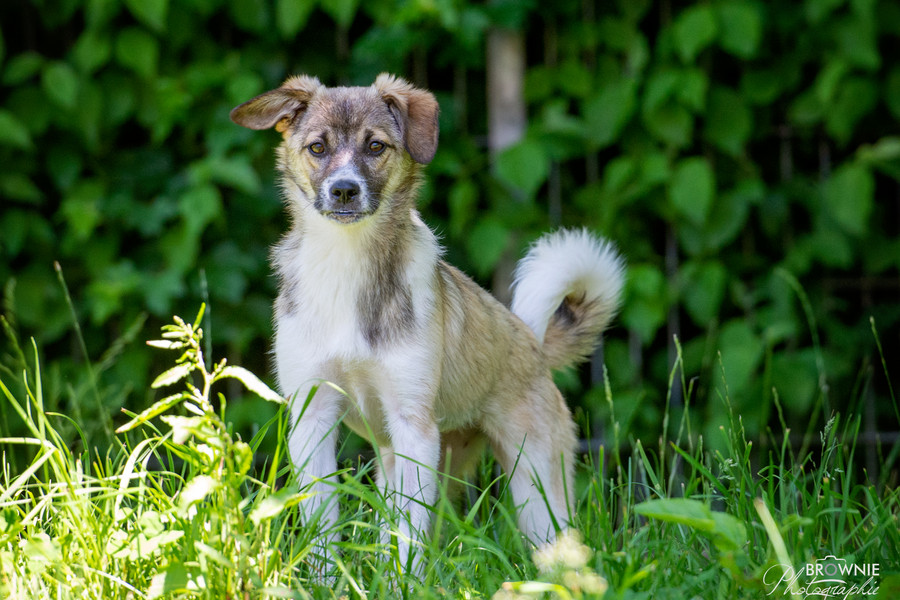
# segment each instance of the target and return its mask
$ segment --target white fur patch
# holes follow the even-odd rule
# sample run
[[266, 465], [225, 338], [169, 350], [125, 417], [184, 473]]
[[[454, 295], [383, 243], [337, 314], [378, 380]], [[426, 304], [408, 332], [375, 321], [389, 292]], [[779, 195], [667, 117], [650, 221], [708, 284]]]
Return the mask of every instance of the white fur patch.
[[561, 230], [541, 237], [518, 264], [515, 272], [511, 310], [533, 330], [538, 340], [542, 343], [550, 319], [567, 295], [584, 293], [586, 302], [596, 301], [613, 312], [618, 307], [624, 282], [625, 264], [612, 243], [591, 233], [585, 229], [573, 230]]

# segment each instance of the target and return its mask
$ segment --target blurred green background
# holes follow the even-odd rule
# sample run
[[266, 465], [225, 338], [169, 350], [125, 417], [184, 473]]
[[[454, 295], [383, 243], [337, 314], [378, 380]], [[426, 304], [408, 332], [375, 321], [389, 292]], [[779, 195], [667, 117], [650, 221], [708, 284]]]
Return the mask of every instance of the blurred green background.
[[[539, 233], [557, 226], [586, 226], [616, 241], [630, 264], [624, 309], [593, 365], [558, 378], [588, 436], [602, 437], [612, 415], [621, 425], [619, 436], [657, 445], [679, 337], [690, 395], [673, 386], [674, 418], [689, 398], [692, 430], [716, 446], [730, 401], [751, 439], [783, 421], [801, 433], [836, 411], [863, 414], [864, 440], [899, 429], [869, 319], [874, 316], [889, 371], [898, 372], [900, 317], [900, 3], [884, 0], [539, 1], [385, 0], [3, 0], [0, 7], [0, 273], [4, 314], [23, 347], [4, 342], [0, 375], [12, 387], [33, 355], [24, 340], [34, 336], [41, 358], [48, 409], [71, 415], [88, 438], [102, 432], [123, 406], [139, 411], [153, 396], [147, 383], [174, 358], [144, 346], [175, 313], [188, 318], [207, 300], [213, 352], [264, 376], [270, 374], [271, 303], [276, 290], [267, 262], [269, 249], [286, 226], [273, 168], [274, 132], [250, 132], [229, 122], [229, 109], [297, 73], [316, 74], [325, 84], [369, 84], [380, 71], [392, 71], [434, 91], [441, 104], [441, 143], [420, 202], [425, 219], [442, 237], [450, 261], [499, 291], [510, 264]], [[488, 72], [516, 68], [490, 44], [503, 39], [524, 65], [521, 101], [527, 112], [527, 128], [511, 147], [489, 150]], [[247, 398], [231, 402], [229, 416], [239, 429], [251, 429], [274, 409]], [[65, 275], [98, 378], [94, 390], [53, 261]], [[6, 409], [0, 415], [0, 437], [21, 432]], [[602, 386], [601, 359], [608, 366], [614, 404], [610, 407]], [[878, 445], [867, 452], [868, 467], [877, 468]]]

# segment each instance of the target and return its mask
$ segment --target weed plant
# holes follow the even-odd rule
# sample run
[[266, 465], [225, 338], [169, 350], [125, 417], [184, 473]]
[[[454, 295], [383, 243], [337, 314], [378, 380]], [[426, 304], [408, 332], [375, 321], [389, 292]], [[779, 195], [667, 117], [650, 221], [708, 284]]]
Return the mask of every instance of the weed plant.
[[[486, 456], [463, 502], [453, 502], [443, 493], [434, 509], [434, 535], [421, 539], [416, 549], [426, 566], [422, 577], [411, 577], [396, 560], [396, 547], [381, 544], [380, 529], [395, 522], [391, 504], [372, 482], [372, 461], [346, 461], [334, 486], [342, 501], [338, 548], [325, 564], [318, 554], [318, 525], [297, 520], [297, 506], [308, 494], [294, 484], [285, 444], [289, 426], [285, 402], [250, 372], [222, 361], [207, 364], [202, 347], [201, 313], [192, 325], [177, 318], [151, 346], [178, 353], [174, 366], [155, 379], [154, 388], [182, 387], [120, 426], [108, 451], [72, 450], [57, 431], [60, 425], [81, 427], [65, 415], [45, 410], [36, 347], [34, 371], [22, 374], [19, 395], [0, 379], [1, 401], [28, 426], [28, 436], [0, 438], [0, 449], [31, 453], [30, 466], [15, 473], [4, 458], [0, 482], [0, 597], [13, 599], [294, 598], [494, 598], [629, 599], [859, 597], [897, 598], [900, 593], [900, 497], [896, 483], [898, 445], [884, 449], [880, 481], [873, 481], [857, 465], [860, 416], [832, 414], [820, 429], [820, 451], [792, 448], [788, 429], [770, 430], [764, 440], [748, 440], [726, 394], [720, 399], [731, 424], [721, 430], [726, 451], [710, 452], [690, 429], [687, 410], [669, 432], [669, 408], [658, 449], [620, 441], [582, 458], [571, 530], [554, 545], [536, 551], [520, 536], [504, 478]], [[248, 441], [240, 440], [224, 417], [228, 399], [213, 389], [224, 378], [236, 378], [252, 393], [280, 404], [277, 414]], [[807, 565], [832, 565], [837, 560], [860, 568], [843, 579], [847, 589], [840, 593], [806, 574]], [[268, 435], [276, 439], [274, 452], [264, 457], [257, 450]], [[681, 385], [689, 405], [691, 385], [673, 376], [670, 386]], [[607, 383], [607, 403], [615, 401]]]

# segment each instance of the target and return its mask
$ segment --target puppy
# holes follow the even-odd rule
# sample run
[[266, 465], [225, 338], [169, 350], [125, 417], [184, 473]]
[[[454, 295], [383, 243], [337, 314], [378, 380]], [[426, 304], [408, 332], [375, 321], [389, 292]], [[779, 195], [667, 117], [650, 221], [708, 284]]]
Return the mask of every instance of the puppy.
[[[397, 541], [400, 561], [405, 565], [416, 533], [429, 529], [429, 510], [438, 495], [438, 470], [448, 465], [452, 476], [465, 477], [488, 444], [508, 476], [522, 531], [536, 544], [553, 540], [557, 529], [566, 526], [572, 504], [573, 458], [576, 436], [569, 410], [551, 378], [551, 371], [586, 359], [618, 307], [625, 266], [611, 245], [583, 231], [561, 231], [540, 239], [517, 267], [511, 312], [461, 272], [442, 260], [439, 242], [417, 213], [415, 203], [423, 168], [435, 156], [438, 140], [438, 104], [432, 94], [384, 73], [369, 87], [325, 87], [314, 77], [298, 76], [232, 110], [233, 122], [252, 129], [276, 128], [284, 138], [277, 150], [277, 165], [292, 226], [273, 251], [273, 262], [281, 283], [275, 306], [275, 361], [281, 393], [296, 398], [289, 448], [301, 482], [315, 492], [306, 502], [306, 515], [318, 515], [328, 531], [337, 521], [337, 501], [328, 494], [337, 467], [335, 455], [338, 426], [341, 421], [379, 448], [378, 480], [402, 514]], [[337, 387], [323, 386], [310, 397], [310, 391], [323, 380]]]

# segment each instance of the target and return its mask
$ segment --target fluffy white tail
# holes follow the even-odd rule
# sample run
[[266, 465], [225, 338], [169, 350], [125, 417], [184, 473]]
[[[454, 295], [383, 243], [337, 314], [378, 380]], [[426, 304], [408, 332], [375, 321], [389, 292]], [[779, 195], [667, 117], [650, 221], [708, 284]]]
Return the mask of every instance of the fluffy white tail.
[[517, 266], [514, 279], [511, 310], [529, 326], [542, 343], [550, 368], [562, 368], [588, 358], [601, 334], [618, 310], [625, 276], [625, 263], [612, 244], [582, 229], [578, 230], [560, 230], [539, 239]]

